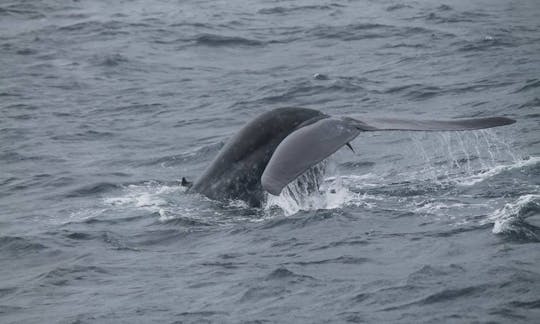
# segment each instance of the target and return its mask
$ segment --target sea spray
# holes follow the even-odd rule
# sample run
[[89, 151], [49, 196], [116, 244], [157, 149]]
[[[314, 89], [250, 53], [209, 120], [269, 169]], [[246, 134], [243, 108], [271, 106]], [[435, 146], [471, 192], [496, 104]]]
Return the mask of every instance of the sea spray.
[[510, 145], [502, 140], [492, 130], [480, 130], [469, 132], [455, 132], [433, 133], [420, 135], [413, 133], [410, 137], [416, 150], [417, 155], [423, 159], [423, 167], [418, 171], [402, 175], [403, 180], [419, 179], [428, 180], [441, 184], [447, 183], [462, 184], [473, 184], [498, 172], [513, 165], [521, 165], [524, 159], [511, 149]]
[[[278, 207], [283, 211], [285, 215], [291, 215], [296, 213], [301, 210], [332, 209], [341, 207], [347, 202], [351, 200], [352, 193], [344, 186], [340, 176], [336, 174], [335, 164], [326, 160], [311, 168], [286, 187], [279, 196], [269, 195], [264, 209], [270, 209], [274, 207]], [[325, 177], [333, 173], [332, 177], [327, 178]]]
[[495, 223], [492, 230], [493, 234], [508, 234], [516, 236], [521, 239], [536, 241], [540, 241], [540, 228], [527, 222], [527, 219], [540, 217], [540, 194], [528, 194], [519, 197], [516, 201], [505, 204], [505, 206], [492, 213], [489, 219]]

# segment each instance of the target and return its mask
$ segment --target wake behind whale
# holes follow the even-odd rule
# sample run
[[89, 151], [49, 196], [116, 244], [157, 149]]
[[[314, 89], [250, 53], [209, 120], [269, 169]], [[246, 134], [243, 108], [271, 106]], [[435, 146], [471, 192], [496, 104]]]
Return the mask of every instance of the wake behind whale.
[[[422, 120], [387, 118], [336, 117], [325, 114], [317, 110], [304, 108], [279, 108], [264, 113], [249, 122], [225, 145], [205, 171], [193, 184], [189, 189], [216, 200], [242, 200], [254, 207], [260, 207], [265, 197], [265, 192], [278, 196], [285, 186], [297, 178], [306, 171], [326, 158], [345, 145], [351, 148], [349, 143], [361, 133], [367, 131], [462, 131], [488, 128], [512, 124], [515, 120], [504, 117], [494, 117], [448, 120]], [[182, 183], [187, 184], [184, 178]]]

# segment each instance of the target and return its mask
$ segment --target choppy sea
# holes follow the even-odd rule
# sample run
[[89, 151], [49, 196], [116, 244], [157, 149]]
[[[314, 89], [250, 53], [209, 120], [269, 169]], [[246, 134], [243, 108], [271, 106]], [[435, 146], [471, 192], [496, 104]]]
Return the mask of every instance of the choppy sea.
[[[0, 323], [532, 323], [540, 321], [540, 18], [540, 1], [405, 1], [393, 0], [371, 1], [245, 1], [130, 1], [2, 0], [0, 8]], [[444, 118], [506, 116], [518, 120], [514, 125], [481, 131], [432, 133], [364, 132], [352, 143], [355, 153], [344, 148], [324, 163], [325, 177], [320, 192], [308, 194], [300, 181], [290, 185], [279, 197], [269, 197], [263, 208], [253, 209], [238, 201], [218, 202], [184, 191], [180, 178], [196, 179], [224, 144], [245, 122], [274, 107], [305, 106], [334, 115], [360, 114], [409, 118]]]

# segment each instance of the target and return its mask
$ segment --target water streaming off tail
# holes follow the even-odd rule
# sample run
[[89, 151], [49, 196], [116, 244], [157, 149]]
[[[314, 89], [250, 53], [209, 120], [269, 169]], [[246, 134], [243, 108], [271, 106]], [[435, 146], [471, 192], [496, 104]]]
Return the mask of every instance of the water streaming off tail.
[[405, 180], [430, 180], [439, 183], [449, 183], [461, 185], [472, 185], [496, 174], [514, 165], [520, 165], [523, 161], [510, 145], [490, 130], [479, 130], [470, 132], [413, 133], [410, 134], [414, 148], [414, 157], [419, 157], [417, 163], [417, 169], [401, 175]]
[[341, 207], [350, 200], [351, 194], [343, 184], [340, 176], [335, 176], [330, 179], [325, 177], [332, 175], [336, 172], [335, 165], [326, 160], [311, 168], [283, 189], [282, 193], [278, 196], [269, 195], [266, 204], [266, 210], [275, 206], [281, 208], [286, 215], [291, 215], [301, 210], [331, 209]]
[[[411, 144], [402, 146], [403, 151], [397, 172], [391, 165], [382, 163], [384, 169], [379, 169], [378, 174], [369, 174], [368, 178], [356, 175], [339, 175], [331, 158], [313, 167], [286, 187], [279, 196], [269, 195], [266, 205], [267, 209], [275, 206], [281, 208], [287, 216], [302, 210], [327, 209], [336, 208], [349, 204], [369, 206], [373, 201], [396, 198], [385, 196], [385, 192], [392, 192], [394, 196], [401, 191], [407, 192], [402, 185], [408, 183], [415, 186], [438, 185], [451, 186], [470, 186], [496, 175], [502, 171], [530, 164], [535, 161], [520, 159], [519, 154], [513, 151], [510, 145], [489, 129], [471, 132], [410, 133]], [[376, 185], [380, 189], [379, 196], [371, 196], [366, 190]]]

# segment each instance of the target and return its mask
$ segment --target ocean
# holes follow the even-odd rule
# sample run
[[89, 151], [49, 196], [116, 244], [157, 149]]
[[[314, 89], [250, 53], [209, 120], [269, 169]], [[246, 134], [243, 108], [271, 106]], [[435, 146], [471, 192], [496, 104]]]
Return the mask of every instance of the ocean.
[[[124, 0], [120, 1], [2, 0], [0, 10], [0, 323], [534, 323], [540, 320], [540, 1], [517, 1], [369, 1], [287, 0], [265, 1]], [[352, 144], [354, 152], [344, 147], [318, 167], [326, 173], [319, 192], [310, 192], [301, 184], [311, 181], [309, 173], [287, 187], [279, 197], [269, 196], [262, 208], [251, 208], [241, 201], [212, 201], [181, 186], [181, 179], [196, 180], [231, 136], [255, 116], [278, 107], [307, 107], [335, 116], [360, 115], [402, 118], [441, 119], [504, 116], [516, 119], [516, 124], [492, 129], [462, 132], [364, 132]]]

